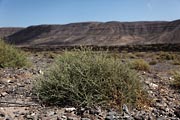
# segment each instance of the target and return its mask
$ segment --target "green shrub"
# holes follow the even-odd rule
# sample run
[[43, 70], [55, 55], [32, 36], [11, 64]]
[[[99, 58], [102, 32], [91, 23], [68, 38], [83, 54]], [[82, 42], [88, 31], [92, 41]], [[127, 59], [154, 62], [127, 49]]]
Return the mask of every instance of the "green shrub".
[[139, 78], [135, 71], [129, 68], [129, 66], [122, 64], [119, 60], [109, 56], [106, 52], [93, 52], [90, 50], [84, 50], [80, 51], [76, 50], [73, 52], [66, 52], [57, 58], [55, 64], [42, 76], [36, 80], [34, 88], [35, 92], [40, 100], [45, 103], [52, 105], [54, 104], [57, 105], [83, 106], [105, 105], [106, 106], [116, 106], [120, 107], [124, 103], [131, 105], [137, 105], [140, 100], [142, 102], [143, 99], [141, 98], [144, 94]]
[[0, 67], [22, 67], [26, 65], [27, 65], [27, 59], [24, 53], [25, 52], [20, 51], [20, 50], [15, 48], [12, 46], [5, 43], [4, 41], [0, 40]]
[[142, 59], [137, 59], [135, 60], [130, 63], [132, 68], [137, 70], [148, 71], [150, 70], [150, 66], [147, 62]]
[[174, 60], [176, 57], [176, 55], [172, 53], [164, 52], [160, 52], [159, 58], [162, 60]]

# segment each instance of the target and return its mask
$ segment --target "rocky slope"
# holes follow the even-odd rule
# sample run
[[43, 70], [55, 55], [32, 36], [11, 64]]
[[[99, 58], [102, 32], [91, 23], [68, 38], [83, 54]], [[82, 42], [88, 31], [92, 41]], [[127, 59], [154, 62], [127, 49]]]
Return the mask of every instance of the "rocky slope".
[[111, 46], [118, 45], [116, 46], [131, 44], [157, 44], [172, 43], [177, 44], [175, 43], [180, 43], [180, 20], [175, 20], [177, 21], [166, 22], [162, 21], [148, 22], [105, 22], [107, 23], [99, 22], [90, 22], [78, 23], [74, 23], [63, 25], [45, 25], [31, 26], [21, 30], [5, 38], [9, 41], [18, 45], [25, 46], [33, 45], [34, 46], [47, 46], [51, 45], [51, 46], [55, 45], [62, 46], [86, 45]]
[[13, 34], [23, 29], [24, 28], [14, 27], [16, 28], [12, 27], [6, 27], [4, 28], [0, 28], [0, 38], [3, 38]]

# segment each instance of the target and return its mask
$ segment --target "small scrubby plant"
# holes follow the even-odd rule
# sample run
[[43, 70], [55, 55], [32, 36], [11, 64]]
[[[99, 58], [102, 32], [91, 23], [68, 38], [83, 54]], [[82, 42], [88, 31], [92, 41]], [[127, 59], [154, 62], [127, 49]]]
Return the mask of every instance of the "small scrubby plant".
[[27, 59], [25, 53], [20, 50], [15, 48], [11, 45], [6, 44], [3, 40], [0, 40], [0, 67], [21, 67], [26, 66], [28, 62], [27, 63]]
[[130, 63], [130, 64], [133, 69], [145, 71], [149, 71], [150, 70], [150, 66], [145, 60], [141, 59], [137, 59], [133, 61]]
[[164, 52], [160, 52], [160, 55], [159, 56], [161, 60], [174, 60], [176, 57], [176, 55], [172, 53]]
[[76, 50], [72, 52], [67, 52], [67, 51], [58, 58], [52, 68], [48, 71], [42, 76], [36, 80], [34, 88], [35, 92], [40, 100], [45, 103], [50, 104], [58, 105], [83, 106], [106, 105], [105, 106], [120, 106], [125, 103], [130, 105], [134, 105], [138, 104], [138, 101], [142, 100], [141, 98], [143, 95], [142, 85], [137, 74], [134, 70], [130, 69], [129, 66], [123, 64], [116, 58], [111, 57], [105, 52], [93, 52], [90, 50]]
[[175, 72], [173, 78], [174, 78], [173, 85], [180, 88], [180, 72]]

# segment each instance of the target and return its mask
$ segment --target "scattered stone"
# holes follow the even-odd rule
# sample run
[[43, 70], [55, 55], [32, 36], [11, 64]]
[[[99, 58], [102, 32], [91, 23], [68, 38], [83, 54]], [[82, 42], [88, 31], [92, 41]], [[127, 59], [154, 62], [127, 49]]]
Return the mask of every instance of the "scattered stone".
[[[48, 119], [55, 120], [80, 120], [78, 119], [87, 120], [125, 120], [129, 120], [133, 119], [138, 120], [180, 120], [180, 109], [178, 108], [180, 96], [176, 89], [171, 88], [170, 83], [173, 79], [171, 76], [170, 78], [168, 74], [161, 69], [162, 71], [158, 72], [153, 70], [149, 72], [139, 73], [143, 76], [142, 78], [142, 82], [145, 83], [145, 87], [148, 93], [153, 100], [153, 103], [147, 111], [143, 110], [137, 109], [130, 110], [126, 105], [123, 105], [122, 110], [123, 113], [121, 114], [112, 110], [108, 111], [104, 111], [99, 108], [76, 108], [78, 109], [72, 108], [57, 108], [57, 111], [55, 111], [54, 107], [50, 108], [40, 104], [37, 106], [29, 106], [23, 111], [19, 111], [19, 104], [5, 104], [0, 103], [1, 106], [0, 111], [0, 120], [5, 120], [5, 119], [9, 120], [18, 119], [39, 119], [44, 120]], [[36, 96], [33, 96], [31, 91], [33, 78], [43, 73], [49, 60], [45, 59], [40, 59], [38, 55], [35, 59], [32, 57], [35, 68], [30, 68], [24, 69], [0, 68], [0, 96], [1, 96], [0, 100], [5, 101], [11, 100], [14, 101], [21, 101], [21, 103], [25, 102], [30, 102], [36, 104], [32, 101], [35, 97], [36, 100]], [[8, 105], [16, 106], [11, 112]], [[4, 109], [4, 106], [8, 106], [8, 108]], [[7, 116], [13, 116], [13, 118]], [[152, 66], [155, 67], [157, 66]]]
[[0, 118], [4, 118], [5, 117], [5, 113], [4, 113], [0, 111]]
[[28, 119], [32, 119], [33, 120], [34, 118], [34, 117], [30, 115], [26, 115], [27, 120]]
[[77, 107], [76, 114], [82, 116], [84, 113], [86, 109], [82, 107], [78, 108]]
[[158, 87], [159, 86], [153, 83], [150, 83], [149, 85], [151, 89], [157, 89]]
[[114, 116], [111, 116], [107, 115], [105, 119], [106, 120], [114, 120]]
[[71, 108], [65, 108], [65, 112], [72, 112], [76, 110], [77, 109], [73, 107]]
[[157, 120], [166, 120], [166, 118], [164, 117], [158, 117]]
[[106, 117], [105, 120], [113, 120], [117, 118], [117, 112], [113, 111], [109, 111], [111, 112], [108, 112]]
[[174, 112], [175, 115], [179, 118], [180, 118], [180, 107], [178, 110], [177, 108]]
[[2, 91], [1, 96], [4, 97], [9, 94], [7, 92], [3, 92]]
[[68, 115], [67, 120], [80, 120], [76, 117], [69, 116]]
[[124, 104], [122, 108], [123, 112], [126, 114], [130, 115], [128, 108], [128, 107]]
[[89, 114], [96, 115], [97, 115], [102, 111], [99, 109], [90, 109], [89, 112]]
[[86, 118], [81, 118], [81, 120], [90, 120], [92, 119]]
[[38, 73], [42, 75], [45, 73], [41, 70], [39, 70]]
[[63, 119], [61, 120], [67, 120], [67, 118], [64, 114], [61, 118]]
[[7, 116], [4, 120], [13, 120], [11, 117]]
[[7, 83], [15, 83], [11, 80], [7, 80]]
[[47, 113], [48, 115], [46, 116], [52, 116], [56, 114], [54, 111], [51, 111]]
[[143, 116], [134, 116], [134, 119], [137, 120], [144, 120]]
[[169, 80], [174, 80], [174, 78], [173, 77], [169, 77]]

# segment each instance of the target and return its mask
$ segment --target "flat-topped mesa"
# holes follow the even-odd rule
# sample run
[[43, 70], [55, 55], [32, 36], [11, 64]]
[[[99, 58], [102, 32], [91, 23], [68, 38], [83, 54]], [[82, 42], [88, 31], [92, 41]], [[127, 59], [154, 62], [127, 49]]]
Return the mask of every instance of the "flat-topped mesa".
[[143, 44], [159, 44], [172, 43], [177, 44], [175, 43], [180, 43], [180, 20], [175, 20], [177, 21], [166, 22], [168, 21], [161, 21], [145, 22], [147, 21], [139, 22], [118, 22], [114, 21], [110, 22], [92, 22], [74, 23], [63, 25], [45, 25], [31, 26], [21, 30], [5, 38], [9, 41], [17, 45], [26, 46], [66, 46], [87, 45], [108, 46], [112, 46], [116, 45], [116, 46], [136, 44], [138, 45]]

